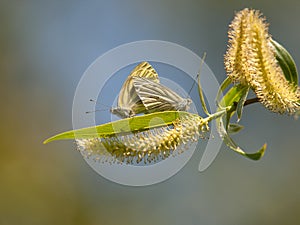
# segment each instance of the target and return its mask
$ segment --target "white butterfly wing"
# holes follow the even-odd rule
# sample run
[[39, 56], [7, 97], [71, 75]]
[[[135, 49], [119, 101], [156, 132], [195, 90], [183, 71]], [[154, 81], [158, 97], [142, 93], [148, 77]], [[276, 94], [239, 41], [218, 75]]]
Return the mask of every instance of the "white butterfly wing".
[[147, 62], [142, 62], [133, 69], [130, 74], [129, 77], [141, 77], [149, 79], [153, 81], [154, 82], [159, 83], [159, 80], [158, 75], [154, 68]]
[[146, 110], [141, 100], [137, 94], [133, 85], [133, 78], [136, 77], [143, 77], [153, 81], [154, 82], [159, 84], [159, 80], [157, 72], [154, 69], [148, 62], [142, 62], [132, 70], [130, 74], [124, 83], [119, 93], [118, 100], [118, 104], [117, 108], [111, 110], [112, 112], [113, 113], [118, 115], [123, 118], [129, 116], [127, 115], [132, 115], [144, 112]]
[[148, 79], [137, 77], [133, 77], [133, 84], [135, 88], [137, 94], [141, 100], [145, 107], [148, 113], [160, 111], [176, 110], [181, 111], [185, 111], [188, 109], [188, 105], [191, 103], [191, 99], [185, 99], [180, 96], [172, 90], [164, 86], [159, 83], [154, 82]]

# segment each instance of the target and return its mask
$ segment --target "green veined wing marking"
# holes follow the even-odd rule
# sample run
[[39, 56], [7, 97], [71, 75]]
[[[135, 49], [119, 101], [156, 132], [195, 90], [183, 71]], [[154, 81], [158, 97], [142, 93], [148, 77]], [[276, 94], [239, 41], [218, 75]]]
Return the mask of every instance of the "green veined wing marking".
[[146, 109], [146, 113], [149, 113], [161, 111], [170, 111], [174, 110], [179, 111], [187, 111], [189, 108], [190, 103], [191, 105], [192, 100], [188, 98], [183, 98], [176, 93], [172, 90], [159, 83], [153, 81], [149, 79], [142, 77], [133, 77], [133, 83], [134, 87], [137, 94]]

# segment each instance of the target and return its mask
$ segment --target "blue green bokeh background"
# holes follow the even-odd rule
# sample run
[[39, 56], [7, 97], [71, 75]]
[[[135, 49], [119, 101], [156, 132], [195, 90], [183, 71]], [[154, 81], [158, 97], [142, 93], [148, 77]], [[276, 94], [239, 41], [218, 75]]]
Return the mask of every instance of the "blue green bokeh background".
[[15, 1], [1, 0], [0, 5], [0, 25], [1, 29], [0, 42], [0, 92], [2, 97], [1, 118], [0, 195], [0, 225], [69, 225], [155, 224], [220, 224], [224, 225], [241, 224], [296, 224], [299, 219], [300, 203], [299, 122], [290, 117], [277, 115], [267, 111], [259, 104], [247, 107], [241, 122], [247, 128], [235, 138], [242, 146], [251, 151], [259, 148], [264, 142], [268, 142], [268, 149], [263, 159], [257, 162], [246, 160], [224, 146], [214, 162], [205, 172], [199, 174], [197, 167], [202, 153], [201, 149], [180, 172], [165, 182], [151, 186], [137, 188], [122, 186], [106, 180], [94, 172], [86, 163], [75, 149], [73, 141], [61, 141], [43, 145], [42, 141], [49, 136], [72, 128], [71, 113], [73, 96], [76, 87], [84, 71], [97, 57], [118, 45], [133, 41], [154, 39], [174, 42], [190, 49], [199, 55], [206, 51], [207, 57], [206, 61], [220, 82], [226, 77], [223, 67], [223, 55], [226, 49], [228, 25], [234, 16], [234, 12], [249, 6], [262, 11], [270, 24], [270, 33], [291, 52], [296, 62], [300, 66], [300, 42], [299, 15], [300, 2], [295, 0], [277, 1], [191, 1], [120, 1], [57, 1]]

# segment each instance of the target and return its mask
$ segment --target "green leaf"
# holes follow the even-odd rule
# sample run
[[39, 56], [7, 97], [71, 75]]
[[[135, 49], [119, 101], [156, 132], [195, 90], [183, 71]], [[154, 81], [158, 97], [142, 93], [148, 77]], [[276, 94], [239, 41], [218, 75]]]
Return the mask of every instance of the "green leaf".
[[233, 134], [237, 133], [244, 128], [244, 126], [234, 123], [230, 123], [227, 130], [228, 133]]
[[231, 107], [229, 108], [231, 109], [227, 110], [226, 121], [225, 125], [226, 129], [227, 130], [231, 117], [233, 116], [236, 111], [237, 104], [245, 94], [249, 88], [248, 86], [243, 85], [239, 84], [239, 85], [234, 86], [230, 89], [229, 89], [225, 95], [221, 100], [219, 103], [219, 107], [218, 110], [221, 110], [222, 108]]
[[226, 145], [232, 149], [232, 150], [245, 157], [252, 160], [259, 160], [264, 154], [267, 146], [265, 143], [257, 152], [251, 153], [247, 153], [237, 145], [234, 141], [229, 135], [226, 129], [225, 128], [222, 118], [221, 117], [218, 121], [217, 125], [217, 129], [219, 132], [221, 137]]
[[225, 90], [231, 83], [231, 81], [229, 77], [227, 77], [220, 86], [216, 97], [216, 103], [218, 107], [219, 105], [219, 100], [221, 95]]
[[[224, 97], [221, 99], [218, 110], [222, 110], [226, 107], [228, 109], [226, 114], [216, 119], [217, 129], [221, 137], [226, 145], [239, 154], [240, 154], [247, 158], [254, 160], [258, 160], [263, 156], [266, 149], [266, 143], [257, 152], [253, 153], [247, 153], [238, 146], [230, 136], [229, 134], [232, 130], [232, 125], [230, 125], [230, 119], [238, 109], [238, 104], [243, 105], [249, 90], [249, 87], [240, 84], [235, 86], [228, 90]], [[239, 106], [241, 112], [243, 106]]]
[[283, 72], [287, 80], [292, 83], [296, 86], [298, 85], [298, 77], [297, 68], [295, 63], [292, 57], [286, 49], [281, 45], [277, 42], [273, 40], [271, 40], [271, 42], [274, 47], [277, 61]]
[[204, 97], [203, 92], [200, 81], [200, 71], [203, 65], [205, 57], [206, 57], [206, 53], [205, 52], [202, 58], [202, 61], [201, 62], [199, 71], [198, 76], [198, 91], [200, 100], [203, 110], [206, 115], [210, 115], [210, 113], [208, 111], [205, 101]]
[[199, 117], [199, 115], [193, 114], [186, 112], [180, 111], [165, 111], [163, 112], [158, 112], [130, 118], [123, 119], [116, 121], [96, 126], [74, 130], [69, 131], [58, 134], [49, 138], [43, 142], [45, 144], [55, 140], [69, 139], [92, 138], [99, 137], [101, 138], [106, 137], [115, 136], [122, 133], [123, 134], [132, 132], [143, 131], [151, 129], [165, 126], [172, 125], [175, 120], [182, 117], [189, 116], [195, 116]]
[[229, 128], [231, 117], [235, 114], [236, 110], [236, 106], [234, 104], [227, 112], [225, 116], [224, 115], [225, 123], [225, 129], [228, 130]]
[[243, 110], [244, 104], [248, 95], [250, 88], [250, 87], [249, 85], [248, 89], [244, 89], [244, 92], [242, 92], [240, 100], [238, 102], [236, 111], [237, 113], [238, 121], [240, 120], [242, 116], [242, 112]]
[[234, 103], [238, 103], [240, 100], [245, 94], [245, 92], [247, 92], [249, 88], [248, 86], [243, 85], [239, 84], [239, 85], [234, 86], [229, 90], [228, 91], [224, 96], [219, 103], [220, 107], [225, 107], [223, 108], [230, 106], [234, 106]]

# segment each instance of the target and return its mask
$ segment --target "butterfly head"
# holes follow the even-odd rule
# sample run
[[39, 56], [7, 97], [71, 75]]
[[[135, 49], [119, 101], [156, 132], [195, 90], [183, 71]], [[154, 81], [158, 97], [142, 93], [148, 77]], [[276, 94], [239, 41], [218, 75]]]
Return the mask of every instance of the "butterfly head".
[[185, 98], [187, 99], [184, 99], [180, 102], [179, 103], [177, 107], [177, 110], [180, 111], [187, 111], [189, 108], [189, 106], [192, 102], [193, 101], [189, 98]]

